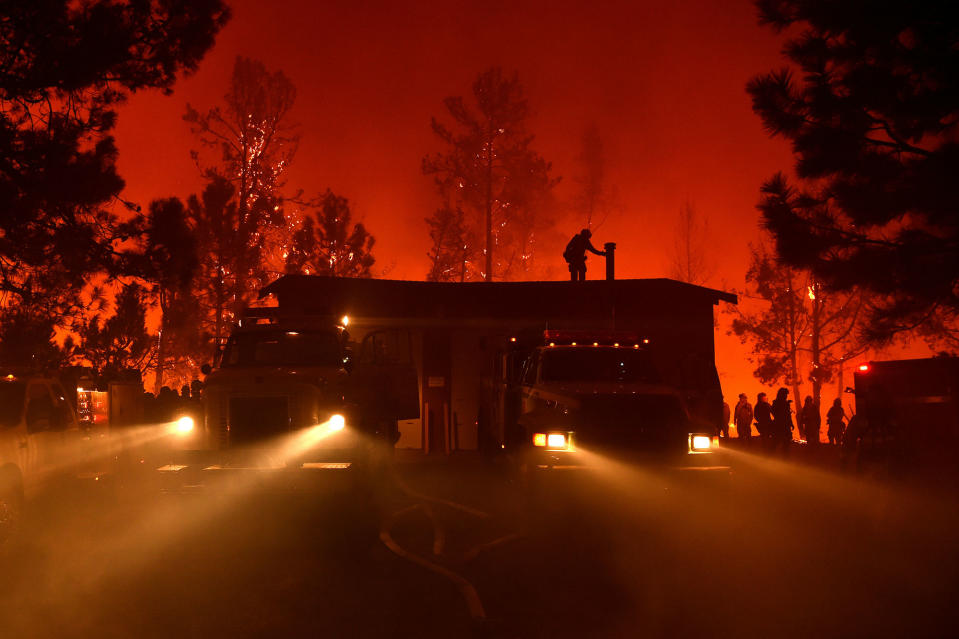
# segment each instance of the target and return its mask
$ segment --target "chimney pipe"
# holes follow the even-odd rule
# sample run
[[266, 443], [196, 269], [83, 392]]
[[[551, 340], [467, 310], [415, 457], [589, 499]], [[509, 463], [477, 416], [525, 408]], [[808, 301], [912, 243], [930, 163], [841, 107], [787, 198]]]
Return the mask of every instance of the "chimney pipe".
[[615, 279], [615, 255], [616, 243], [612, 242], [608, 242], [604, 244], [604, 249], [606, 253], [606, 280], [611, 281]]

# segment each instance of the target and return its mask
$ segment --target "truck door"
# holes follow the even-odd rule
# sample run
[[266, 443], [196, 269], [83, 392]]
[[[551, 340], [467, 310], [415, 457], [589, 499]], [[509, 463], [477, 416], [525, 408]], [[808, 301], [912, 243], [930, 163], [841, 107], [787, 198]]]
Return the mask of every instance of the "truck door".
[[364, 337], [352, 376], [355, 385], [361, 387], [362, 402], [374, 406], [378, 418], [394, 422], [398, 420], [419, 418], [419, 394], [416, 371], [412, 358], [411, 337], [407, 329], [384, 329], [371, 332]]
[[27, 387], [24, 381], [4, 379], [0, 384], [0, 466], [7, 464], [12, 464], [19, 468], [25, 473], [28, 460], [28, 438], [25, 422], [25, 409], [27, 402]]
[[507, 376], [505, 399], [505, 443], [508, 448], [522, 447], [528, 444], [525, 430], [520, 424], [521, 418], [524, 413], [531, 409], [527, 405], [530, 401], [529, 394], [535, 381], [538, 360], [536, 351], [528, 356], [520, 352], [510, 352], [506, 362]]
[[36, 478], [44, 465], [53, 464], [54, 447], [57, 434], [64, 422], [64, 417], [57, 408], [48, 385], [41, 381], [32, 381], [27, 388], [25, 419], [26, 428], [20, 447], [25, 481]]

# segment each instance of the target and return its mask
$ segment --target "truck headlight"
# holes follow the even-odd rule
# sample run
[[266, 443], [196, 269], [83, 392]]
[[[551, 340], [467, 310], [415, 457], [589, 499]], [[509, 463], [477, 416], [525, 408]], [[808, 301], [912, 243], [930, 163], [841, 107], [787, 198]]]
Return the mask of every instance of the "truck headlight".
[[701, 434], [689, 434], [689, 451], [698, 453], [707, 452], [711, 452], [712, 446], [712, 439], [709, 435]]
[[551, 433], [534, 433], [533, 438], [533, 445], [536, 447], [543, 447], [552, 450], [568, 450], [570, 447], [570, 440], [567, 433], [562, 433], [555, 432]]
[[174, 432], [179, 435], [186, 435], [193, 431], [195, 424], [194, 419], [189, 416], [181, 416], [175, 423], [174, 428]]
[[330, 430], [337, 431], [342, 430], [345, 426], [345, 417], [339, 414], [335, 414], [330, 417], [328, 422]]
[[550, 433], [547, 437], [547, 447], [553, 449], [567, 449], [567, 438], [565, 434], [561, 433]]

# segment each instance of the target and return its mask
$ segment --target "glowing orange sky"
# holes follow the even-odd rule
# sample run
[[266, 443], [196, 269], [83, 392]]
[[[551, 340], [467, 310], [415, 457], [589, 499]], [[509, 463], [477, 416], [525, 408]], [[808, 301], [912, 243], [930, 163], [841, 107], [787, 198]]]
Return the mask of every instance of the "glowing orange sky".
[[[510, 2], [444, 3], [368, 8], [374, 3], [293, 1], [272, 3], [242, 0], [233, 3], [234, 16], [195, 76], [180, 82], [171, 98], [152, 93], [137, 96], [122, 110], [117, 133], [121, 173], [128, 182], [126, 197], [145, 203], [156, 196], [185, 196], [201, 187], [188, 151], [198, 146], [181, 117], [187, 101], [201, 109], [220, 103], [236, 54], [254, 57], [287, 74], [299, 89], [293, 119], [301, 124], [302, 142], [289, 174], [289, 189], [321, 190], [330, 187], [348, 197], [377, 238], [378, 259], [383, 267], [396, 260], [389, 277], [420, 279], [426, 273], [429, 240], [423, 219], [436, 204], [429, 180], [420, 174], [420, 158], [436, 147], [428, 124], [431, 115], [441, 115], [444, 96], [466, 93], [476, 73], [493, 64], [518, 71], [536, 115], [529, 128], [537, 135], [536, 146], [564, 179], [558, 195], [569, 195], [581, 131], [595, 120], [608, 146], [612, 176], [624, 208], [597, 233], [597, 240], [619, 242], [618, 269], [623, 278], [664, 275], [663, 238], [671, 237], [674, 215], [687, 197], [709, 218], [716, 240], [717, 281], [739, 282], [745, 261], [745, 241], [754, 237], [759, 182], [777, 169], [790, 166], [785, 144], [767, 139], [751, 110], [743, 85], [752, 74], [780, 65], [777, 39], [757, 25], [749, 2], [601, 3], [605, 8], [586, 8], [582, 2], [529, 4]], [[565, 266], [557, 253], [557, 268]]]
[[[786, 143], [766, 137], [743, 89], [751, 75], [781, 66], [780, 39], [756, 24], [754, 9], [749, 1], [573, 2], [528, 3], [511, 1], [402, 3], [234, 0], [234, 16], [195, 76], [178, 83], [172, 97], [152, 93], [135, 96], [121, 112], [117, 134], [120, 172], [127, 181], [126, 197], [142, 204], [160, 196], [187, 196], [202, 186], [188, 152], [198, 144], [181, 118], [187, 102], [202, 110], [221, 102], [236, 54], [261, 59], [271, 69], [283, 69], [299, 90], [293, 117], [301, 126], [302, 142], [288, 176], [289, 192], [302, 188], [309, 194], [329, 187], [350, 199], [356, 213], [376, 237], [377, 274], [403, 279], [422, 279], [427, 271], [428, 232], [424, 220], [437, 203], [429, 180], [420, 174], [420, 159], [436, 147], [429, 125], [431, 115], [442, 116], [442, 98], [467, 92], [476, 73], [494, 64], [518, 72], [535, 114], [529, 129], [537, 135], [535, 146], [565, 179], [558, 189], [559, 198], [569, 198], [581, 133], [590, 121], [597, 124], [607, 147], [611, 176], [623, 207], [598, 230], [593, 240], [618, 242], [618, 277], [666, 277], [676, 215], [687, 198], [709, 219], [715, 287], [741, 287], [748, 258], [747, 243], [758, 239], [756, 203], [761, 180], [792, 164]], [[728, 398], [752, 382], [737, 345], [719, 332], [718, 357]], [[550, 257], [560, 277], [567, 275], [560, 252]], [[602, 260], [593, 260], [591, 277], [602, 277]], [[580, 226], [572, 222], [561, 233], [571, 236]]]

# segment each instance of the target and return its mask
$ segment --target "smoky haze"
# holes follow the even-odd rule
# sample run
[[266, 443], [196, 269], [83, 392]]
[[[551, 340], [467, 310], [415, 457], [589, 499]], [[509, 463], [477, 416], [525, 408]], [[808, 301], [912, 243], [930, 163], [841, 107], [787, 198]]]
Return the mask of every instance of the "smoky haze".
[[[5, 636], [289, 636], [318, 633], [357, 636], [667, 636], [723, 634], [794, 636], [927, 636], [948, 626], [958, 557], [950, 539], [958, 518], [952, 501], [903, 483], [848, 476], [753, 450], [726, 450], [734, 475], [679, 477], [664, 468], [640, 466], [598, 452], [580, 451], [590, 473], [551, 472], [523, 489], [498, 468], [461, 459], [453, 464], [412, 463], [401, 458], [368, 503], [345, 500], [332, 481], [323, 493], [298, 493], [279, 477], [236, 473], [204, 487], [164, 492], [154, 475], [125, 475], [117, 482], [64, 483], [33, 500], [22, 540], [3, 555], [0, 612]], [[282, 457], [301, 443], [300, 438], [277, 439], [273, 452]], [[145, 450], [124, 442], [127, 453]], [[76, 450], [76, 461], [91, 459]]]
[[[597, 240], [619, 242], [618, 272], [621, 277], [665, 277], [668, 267], [661, 240], [674, 234], [673, 220], [687, 199], [711, 220], [718, 269], [716, 281], [740, 282], [747, 261], [746, 242], [755, 237], [757, 187], [773, 168], [789, 167], [787, 147], [766, 137], [752, 111], [743, 87], [752, 74], [778, 65], [779, 39], [757, 25], [751, 3], [642, 4], [621, 2], [586, 7], [580, 3], [471, 3], [452, 5], [284, 2], [273, 5], [241, 1], [233, 3], [234, 16], [195, 75], [178, 83], [171, 98], [148, 93], [134, 98], [121, 112], [117, 133], [121, 173], [127, 181], [126, 198], [142, 202], [172, 193], [184, 197], [201, 189], [201, 180], [188, 152], [199, 145], [181, 118], [187, 101], [199, 109], [220, 103], [237, 54], [261, 60], [271, 69], [284, 70], [298, 89], [292, 120], [300, 124], [302, 140], [288, 174], [286, 191], [331, 189], [351, 199], [357, 213], [377, 238], [377, 266], [391, 278], [422, 279], [427, 272], [429, 239], [424, 219], [439, 205], [429, 179], [420, 174], [420, 159], [436, 149], [429, 118], [442, 116], [444, 97], [467, 94], [476, 74], [492, 65], [519, 72], [533, 113], [529, 128], [536, 136], [535, 146], [561, 177], [557, 221], [563, 236], [583, 226], [583, 213], [570, 211], [582, 133], [594, 123], [604, 140], [610, 181], [616, 187], [619, 205], [597, 233]], [[562, 279], [565, 269], [559, 248], [549, 259]]]

